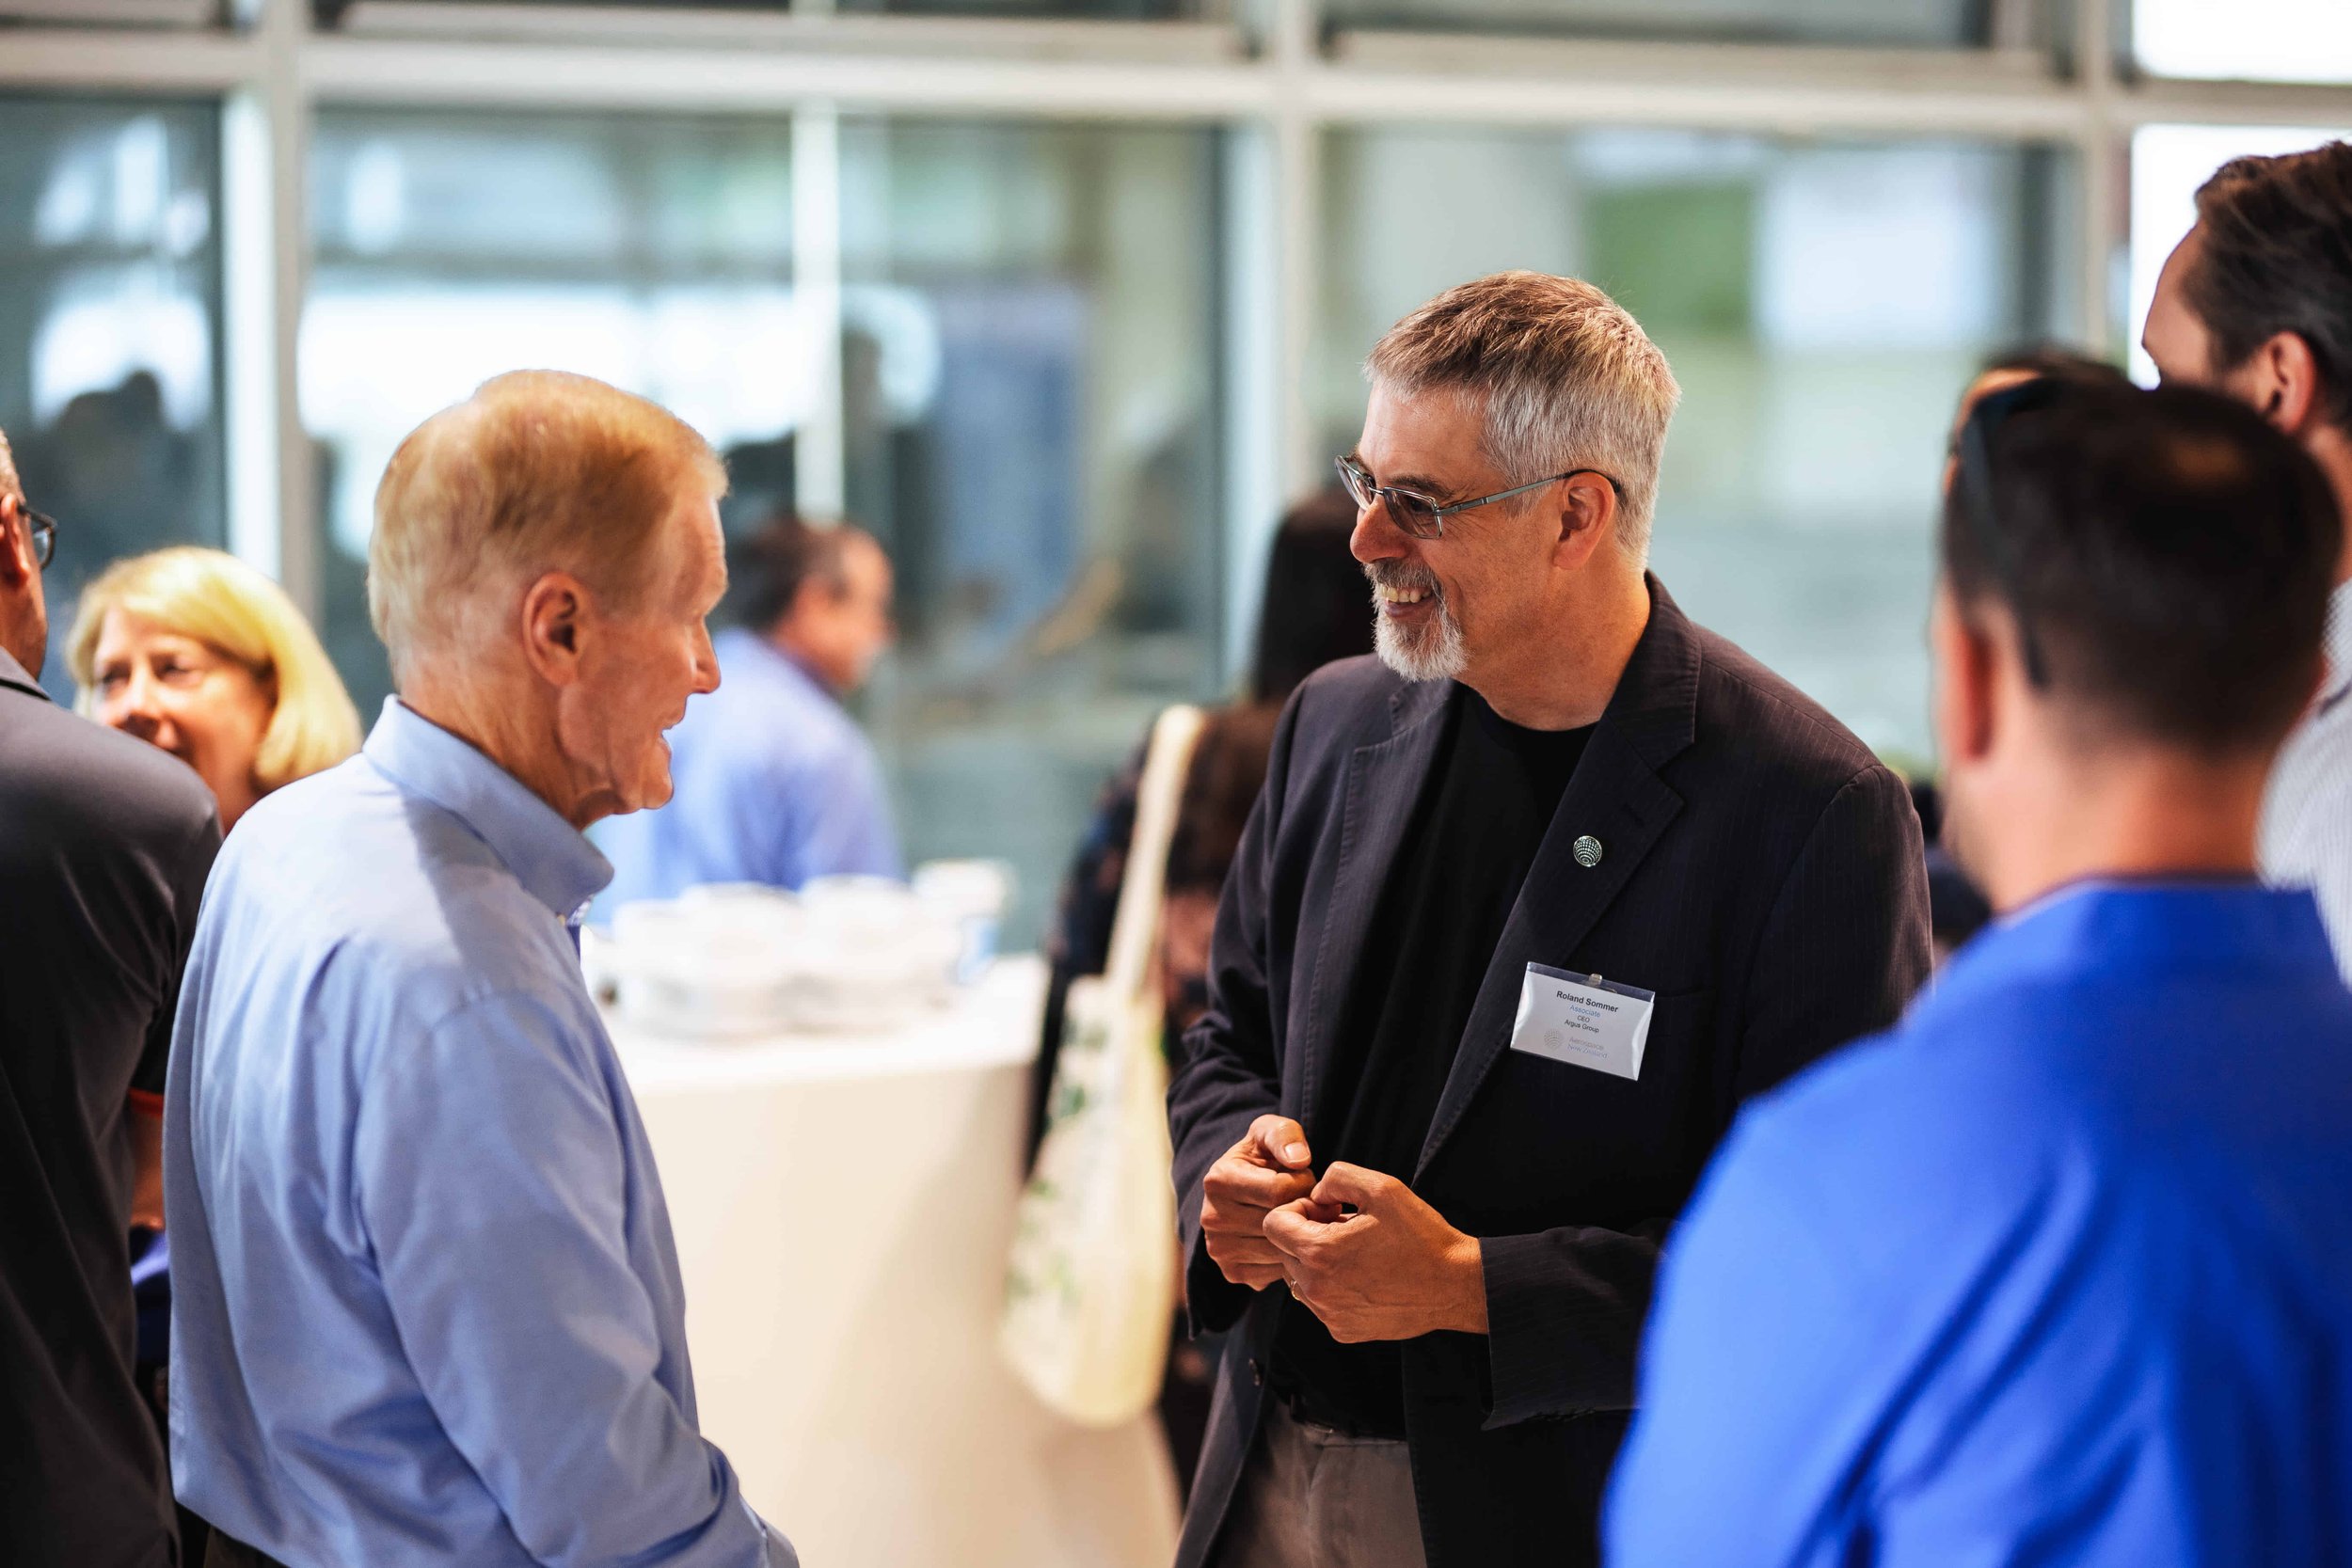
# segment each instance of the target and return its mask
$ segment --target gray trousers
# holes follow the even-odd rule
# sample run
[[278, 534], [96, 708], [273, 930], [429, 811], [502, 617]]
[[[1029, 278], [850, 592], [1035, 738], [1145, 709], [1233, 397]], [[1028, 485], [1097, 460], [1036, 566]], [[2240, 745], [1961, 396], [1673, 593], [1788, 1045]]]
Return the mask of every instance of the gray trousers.
[[1426, 1568], [1406, 1443], [1395, 1440], [1354, 1437], [1295, 1418], [1280, 1402], [1270, 1398], [1258, 1438], [1236, 1488], [1215, 1560], [1217, 1568]]

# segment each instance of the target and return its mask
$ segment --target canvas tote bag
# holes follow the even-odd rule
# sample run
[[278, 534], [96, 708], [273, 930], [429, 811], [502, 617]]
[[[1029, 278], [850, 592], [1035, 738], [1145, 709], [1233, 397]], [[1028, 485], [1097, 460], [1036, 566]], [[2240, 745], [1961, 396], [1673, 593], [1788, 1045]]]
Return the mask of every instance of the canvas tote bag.
[[1157, 958], [1166, 866], [1185, 776], [1205, 716], [1198, 707], [1173, 706], [1160, 715], [1150, 738], [1104, 974], [1072, 981], [1039, 1155], [1018, 1204], [999, 1343], [1022, 1381], [1048, 1406], [1079, 1424], [1108, 1427], [1134, 1418], [1151, 1406], [1160, 1392], [1174, 1291], [1174, 1206], [1165, 1097], [1164, 1007]]

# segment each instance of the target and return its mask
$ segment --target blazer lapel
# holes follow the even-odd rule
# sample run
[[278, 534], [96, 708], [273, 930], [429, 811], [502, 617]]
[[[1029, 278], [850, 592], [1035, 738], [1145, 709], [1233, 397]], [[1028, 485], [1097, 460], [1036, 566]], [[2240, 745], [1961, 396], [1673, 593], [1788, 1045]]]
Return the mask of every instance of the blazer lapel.
[[[1681, 809], [1682, 799], [1656, 771], [1689, 744], [1694, 735], [1699, 650], [1693, 629], [1653, 576], [1651, 619], [1562, 800], [1523, 882], [1479, 990], [1416, 1168], [1417, 1182], [1461, 1120], [1486, 1077], [1507, 1048], [1527, 962], [1563, 965], [1581, 943]], [[1576, 862], [1574, 844], [1588, 835], [1603, 847], [1599, 863], [1588, 868]]]
[[1451, 702], [1458, 689], [1451, 682], [1427, 682], [1406, 686], [1391, 699], [1392, 734], [1388, 740], [1352, 752], [1345, 773], [1340, 853], [1295, 1040], [1301, 1065], [1299, 1102], [1291, 1108], [1312, 1142], [1334, 1031], [1351, 990], [1376, 908], [1439, 752]]

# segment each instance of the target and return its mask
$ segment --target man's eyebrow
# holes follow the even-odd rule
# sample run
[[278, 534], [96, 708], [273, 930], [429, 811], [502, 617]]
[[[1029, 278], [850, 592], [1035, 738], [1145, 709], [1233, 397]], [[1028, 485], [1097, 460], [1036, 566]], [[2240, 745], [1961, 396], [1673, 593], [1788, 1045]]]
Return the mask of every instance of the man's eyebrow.
[[[1453, 487], [1430, 476], [1416, 474], [1407, 474], [1385, 480], [1376, 480], [1383, 487], [1404, 489], [1441, 496]], [[1348, 460], [1369, 474], [1371, 470], [1358, 452], [1351, 451], [1348, 454]]]

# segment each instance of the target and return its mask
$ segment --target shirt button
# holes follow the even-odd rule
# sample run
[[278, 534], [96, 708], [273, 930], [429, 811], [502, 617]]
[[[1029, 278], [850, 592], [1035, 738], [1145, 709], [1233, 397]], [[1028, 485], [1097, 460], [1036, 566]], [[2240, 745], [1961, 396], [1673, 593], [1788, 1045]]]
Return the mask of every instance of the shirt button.
[[1263, 1386], [1264, 1380], [1263, 1364], [1258, 1358], [1251, 1358], [1248, 1363], [1249, 1372], [1253, 1386]]

